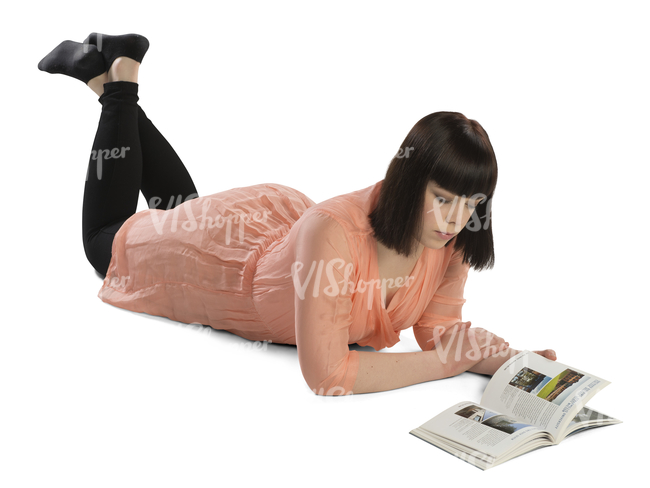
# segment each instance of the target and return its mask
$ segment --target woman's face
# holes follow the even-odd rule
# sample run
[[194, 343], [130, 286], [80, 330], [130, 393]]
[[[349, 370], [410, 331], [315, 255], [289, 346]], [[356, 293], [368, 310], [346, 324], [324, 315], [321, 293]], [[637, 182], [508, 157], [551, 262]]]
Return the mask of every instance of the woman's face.
[[464, 228], [474, 211], [477, 204], [486, 197], [482, 195], [468, 196], [456, 195], [438, 186], [434, 181], [430, 181], [426, 190], [422, 234], [419, 240], [426, 247], [437, 249], [441, 248]]

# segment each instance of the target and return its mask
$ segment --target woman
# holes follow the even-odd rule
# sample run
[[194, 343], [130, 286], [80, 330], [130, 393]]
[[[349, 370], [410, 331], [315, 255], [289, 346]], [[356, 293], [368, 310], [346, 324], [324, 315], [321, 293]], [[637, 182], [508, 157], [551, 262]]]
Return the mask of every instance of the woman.
[[[414, 126], [390, 165], [385, 179], [367, 188], [316, 204], [297, 190], [278, 184], [264, 184], [231, 190], [199, 198], [191, 178], [180, 159], [138, 105], [138, 69], [150, 43], [140, 35], [109, 36], [93, 33], [82, 43], [64, 41], [39, 63], [39, 70], [69, 75], [84, 82], [98, 95], [103, 108], [86, 175], [82, 221], [84, 248], [89, 262], [105, 278], [98, 297], [118, 307], [226, 330], [245, 338], [297, 345], [302, 374], [315, 394], [328, 395], [382, 391], [471, 371], [491, 375], [515, 351], [502, 339], [461, 319], [464, 285], [470, 266], [479, 269], [493, 266], [494, 256], [488, 207], [497, 182], [497, 163], [487, 135], [480, 125], [458, 113], [438, 112], [425, 117]], [[400, 331], [412, 327], [423, 352], [382, 354], [348, 349], [349, 344], [369, 345], [378, 350], [398, 343]], [[135, 214], [139, 190], [145, 196], [150, 209]], [[553, 350], [537, 352], [554, 361]]]

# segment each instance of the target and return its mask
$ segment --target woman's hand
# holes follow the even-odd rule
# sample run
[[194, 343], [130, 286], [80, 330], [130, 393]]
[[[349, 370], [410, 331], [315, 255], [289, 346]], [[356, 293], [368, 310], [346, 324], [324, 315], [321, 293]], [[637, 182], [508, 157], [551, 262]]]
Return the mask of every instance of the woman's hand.
[[433, 338], [435, 345], [431, 352], [436, 352], [445, 369], [445, 377], [454, 376], [466, 371], [490, 357], [500, 352], [508, 349], [508, 344], [501, 338], [482, 328], [470, 328], [472, 322], [459, 322], [455, 326], [445, 330], [443, 327], [437, 328]]
[[[470, 372], [487, 375], [492, 375], [509, 359], [520, 353], [522, 351], [508, 348], [508, 349], [500, 353], [487, 358], [477, 364], [468, 370]], [[551, 349], [546, 349], [544, 350], [532, 351], [550, 360], [555, 361], [557, 358], [555, 352]]]

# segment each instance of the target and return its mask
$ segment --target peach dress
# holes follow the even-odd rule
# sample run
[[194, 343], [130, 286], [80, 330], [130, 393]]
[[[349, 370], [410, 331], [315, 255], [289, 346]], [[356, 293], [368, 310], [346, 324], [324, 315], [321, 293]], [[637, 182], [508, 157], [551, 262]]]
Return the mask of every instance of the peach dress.
[[433, 328], [440, 325], [448, 328], [462, 319], [463, 291], [469, 268], [452, 244], [438, 250], [425, 247], [410, 276], [393, 297], [387, 308], [382, 293], [378, 267], [376, 242], [367, 216], [377, 203], [383, 180], [367, 188], [335, 197], [317, 204], [297, 190], [278, 184], [263, 184], [233, 189], [187, 201], [171, 210], [143, 210], [130, 217], [118, 231], [113, 242], [111, 263], [98, 296], [105, 302], [124, 309], [167, 317], [175, 321], [204, 324], [252, 340], [296, 345], [301, 369], [307, 384], [316, 393], [330, 395], [349, 394], [353, 388], [359, 367], [358, 351], [349, 350], [348, 344], [368, 345], [378, 350], [397, 344], [401, 331], [413, 326], [416, 339], [423, 351], [433, 348]]

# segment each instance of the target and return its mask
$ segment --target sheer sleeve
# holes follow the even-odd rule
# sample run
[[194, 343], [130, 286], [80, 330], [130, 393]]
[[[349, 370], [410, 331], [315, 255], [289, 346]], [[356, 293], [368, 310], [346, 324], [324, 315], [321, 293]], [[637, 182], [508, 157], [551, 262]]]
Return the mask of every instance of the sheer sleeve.
[[442, 281], [417, 324], [413, 328], [415, 337], [423, 352], [434, 348], [433, 332], [436, 327], [441, 326], [447, 329], [462, 320], [462, 307], [466, 300], [463, 298], [464, 288], [470, 266], [469, 263], [462, 264], [463, 256], [461, 251], [454, 251]]
[[357, 377], [359, 363], [358, 352], [348, 350], [349, 332], [352, 321], [352, 305], [350, 281], [355, 267], [345, 231], [335, 219], [323, 213], [314, 212], [304, 216], [296, 237], [294, 261], [292, 271], [294, 286], [296, 341], [300, 366], [305, 380], [314, 393], [321, 395], [344, 395], [350, 393]]

